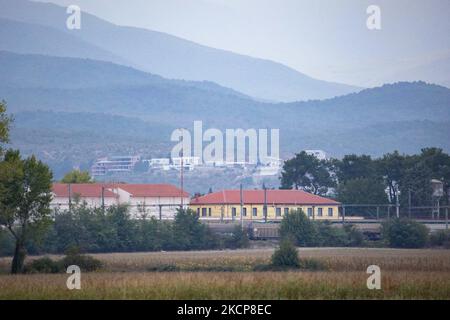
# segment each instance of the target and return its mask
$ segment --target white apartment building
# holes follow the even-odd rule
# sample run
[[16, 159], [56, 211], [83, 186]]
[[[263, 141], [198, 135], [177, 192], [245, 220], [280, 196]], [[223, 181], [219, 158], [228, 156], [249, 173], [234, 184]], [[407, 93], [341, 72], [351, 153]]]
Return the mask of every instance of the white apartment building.
[[109, 173], [114, 173], [129, 172], [133, 171], [135, 164], [140, 161], [140, 156], [114, 156], [110, 157], [106, 157], [97, 159], [97, 160], [91, 168], [91, 172], [92, 176], [100, 176], [105, 175]]

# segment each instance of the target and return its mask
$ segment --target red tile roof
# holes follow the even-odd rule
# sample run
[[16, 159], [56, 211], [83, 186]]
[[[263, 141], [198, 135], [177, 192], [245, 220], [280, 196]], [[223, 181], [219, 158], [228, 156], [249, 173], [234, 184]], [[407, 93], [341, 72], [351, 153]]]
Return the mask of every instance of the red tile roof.
[[[70, 184], [71, 194], [74, 195], [76, 194], [82, 197], [86, 197], [97, 198], [101, 197], [102, 193], [102, 184], [90, 184], [87, 183], [83, 184]], [[69, 188], [68, 184], [60, 183], [53, 183], [52, 190], [56, 197], [69, 197]], [[104, 197], [110, 197], [116, 198], [117, 196], [116, 194], [106, 189], [104, 191]]]
[[[267, 203], [270, 204], [313, 205], [338, 205], [340, 203], [331, 199], [311, 194], [307, 192], [299, 190], [267, 190]], [[240, 204], [240, 190], [225, 190], [220, 192], [216, 192], [192, 199], [190, 204]], [[243, 190], [243, 200], [244, 204], [264, 204], [264, 190]]]
[[[105, 197], [118, 197], [118, 195], [111, 190], [115, 188], [119, 188], [131, 194], [132, 197], [181, 197], [181, 189], [180, 189], [173, 185], [167, 184], [127, 184], [119, 183], [115, 184], [109, 183], [92, 183], [90, 184], [71, 184], [71, 190], [72, 194], [78, 194], [82, 197], [101, 197], [102, 187], [105, 187], [104, 194]], [[56, 197], [68, 197], [68, 184], [56, 183], [53, 186], [53, 192]], [[183, 192], [183, 197], [189, 197], [188, 192]]]
[[184, 197], [189, 197], [189, 193], [180, 191], [182, 190], [174, 185], [168, 184], [108, 184], [108, 188], [119, 188], [131, 194], [132, 197], [180, 197], [182, 193]]

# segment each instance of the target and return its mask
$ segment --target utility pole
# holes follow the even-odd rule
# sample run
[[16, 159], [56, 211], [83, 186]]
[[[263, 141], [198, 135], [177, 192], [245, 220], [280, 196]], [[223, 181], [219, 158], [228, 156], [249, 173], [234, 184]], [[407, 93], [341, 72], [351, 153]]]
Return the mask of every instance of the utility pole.
[[401, 217], [399, 216], [400, 214], [399, 210], [400, 208], [399, 201], [399, 197], [398, 192], [397, 190], [396, 201], [396, 216], [397, 218]]
[[105, 188], [102, 184], [101, 195], [101, 203], [103, 214], [105, 210], [105, 203], [104, 194]]
[[68, 202], [69, 208], [69, 212], [71, 212], [72, 204], [71, 193], [72, 195], [71, 189], [71, 185], [69, 182], [68, 187], [68, 196], [69, 204]]
[[344, 225], [345, 221], [345, 214], [346, 214], [345, 210], [345, 206], [342, 206], [342, 222]]
[[264, 205], [263, 209], [265, 222], [267, 223], [267, 189], [265, 185], [266, 184], [263, 184], [264, 196]]
[[408, 189], [408, 218], [411, 219], [411, 207], [412, 203], [411, 194], [411, 189]]
[[241, 182], [240, 187], [240, 215], [241, 229], [244, 230], [243, 213], [243, 186]]
[[[180, 166], [180, 182], [181, 194], [180, 198], [181, 208], [183, 211], [184, 200], [183, 202], [184, 192], [184, 164], [183, 160], [184, 156], [184, 136], [182, 135], [183, 142], [182, 143], [181, 153]], [[183, 133], [183, 128], [178, 129]]]
[[446, 230], [448, 230], [448, 209], [449, 211], [448, 205], [445, 212], [445, 218]]

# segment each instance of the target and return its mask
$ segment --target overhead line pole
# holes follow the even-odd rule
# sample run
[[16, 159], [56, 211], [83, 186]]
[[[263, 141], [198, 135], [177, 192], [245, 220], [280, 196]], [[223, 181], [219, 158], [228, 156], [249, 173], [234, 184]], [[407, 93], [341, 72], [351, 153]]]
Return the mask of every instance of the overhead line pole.
[[241, 225], [241, 229], [244, 230], [243, 213], [243, 187], [241, 182], [240, 187], [240, 215]]

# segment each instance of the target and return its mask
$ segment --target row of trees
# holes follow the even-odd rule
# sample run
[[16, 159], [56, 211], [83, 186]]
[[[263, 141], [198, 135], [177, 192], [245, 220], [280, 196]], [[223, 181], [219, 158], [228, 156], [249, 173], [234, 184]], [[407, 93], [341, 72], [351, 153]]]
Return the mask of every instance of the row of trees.
[[[328, 246], [332, 247], [355, 246], [365, 246], [368, 244], [360, 231], [350, 224], [344, 225], [343, 229], [326, 223], [312, 220], [307, 218], [303, 211], [298, 210], [291, 212], [285, 216], [281, 223], [280, 232], [281, 239], [290, 241], [297, 246], [307, 247], [316, 246]], [[382, 225], [381, 232], [382, 240], [378, 242], [378, 246], [385, 246], [397, 248], [421, 248], [428, 245], [435, 246], [446, 246], [450, 245], [450, 234], [446, 231], [435, 234], [430, 237], [429, 231], [426, 226], [413, 220], [405, 219], [392, 219], [385, 221]]]
[[437, 148], [426, 148], [421, 150], [421, 154], [411, 155], [404, 155], [396, 151], [375, 159], [368, 155], [346, 155], [342, 159], [320, 160], [315, 157], [304, 152], [297, 154], [291, 159], [286, 161], [283, 167], [281, 179], [281, 189], [301, 189], [319, 195], [334, 195], [340, 202], [355, 204], [395, 204], [398, 198], [401, 206], [407, 206], [411, 194], [411, 206], [430, 206], [432, 202], [431, 196], [432, 192], [430, 182], [433, 178], [444, 182], [444, 191], [448, 195], [442, 198], [443, 203], [448, 203], [450, 183], [450, 156], [441, 149]]
[[[131, 217], [127, 206], [114, 206], [104, 210], [97, 208], [93, 209], [81, 204], [69, 210], [65, 210], [60, 212], [56, 211], [48, 222], [45, 229], [30, 228], [25, 247], [30, 254], [53, 253], [63, 253], [72, 248], [76, 248], [82, 252], [118, 252], [176, 250], [198, 250], [247, 247], [248, 243], [248, 236], [237, 226], [231, 234], [218, 235], [214, 233], [204, 224], [200, 222], [196, 213], [191, 210], [178, 210], [174, 221], [162, 221], [154, 219], [135, 219]], [[0, 254], [7, 255], [12, 254], [14, 250], [14, 239], [6, 233], [0, 234]]]

